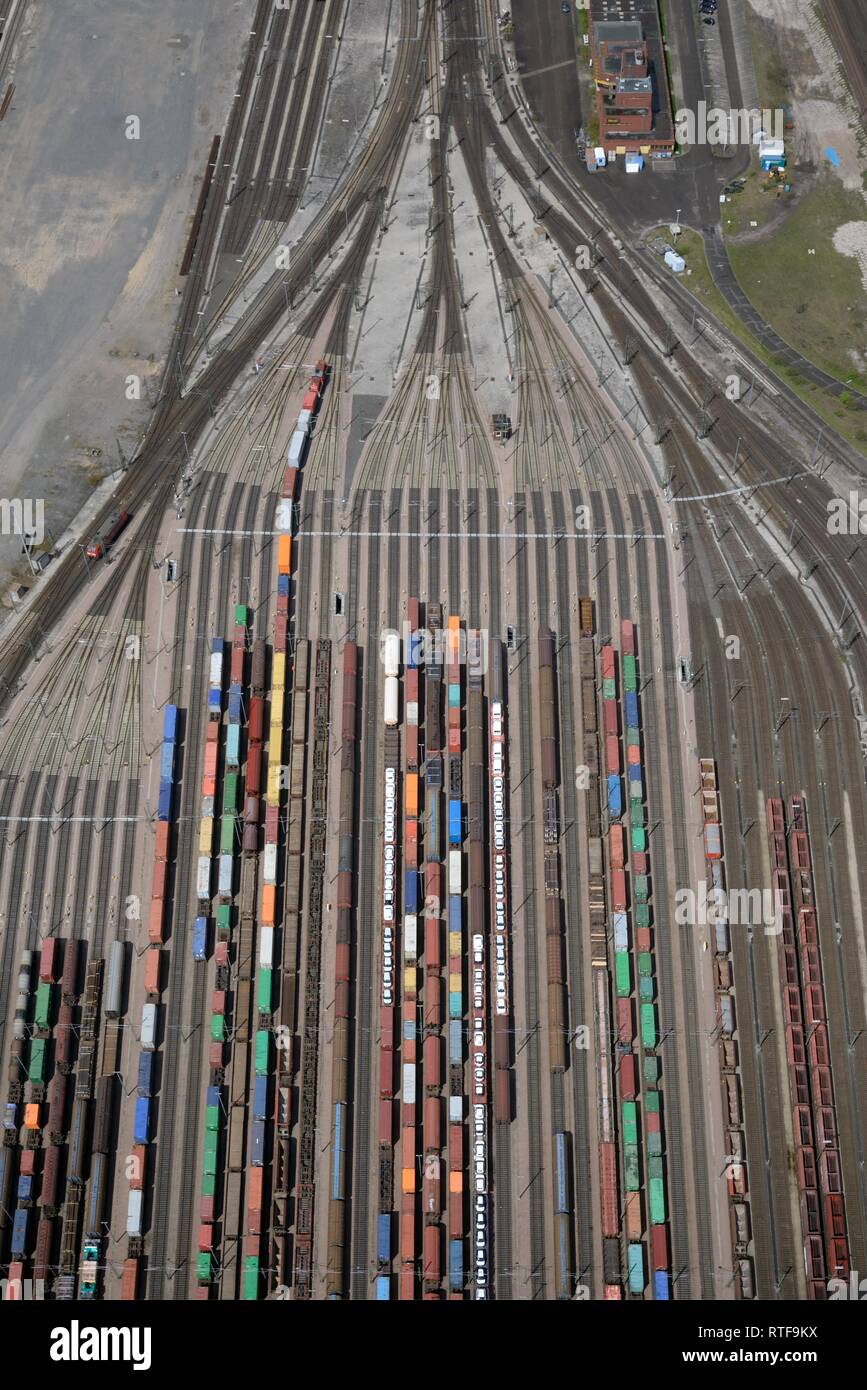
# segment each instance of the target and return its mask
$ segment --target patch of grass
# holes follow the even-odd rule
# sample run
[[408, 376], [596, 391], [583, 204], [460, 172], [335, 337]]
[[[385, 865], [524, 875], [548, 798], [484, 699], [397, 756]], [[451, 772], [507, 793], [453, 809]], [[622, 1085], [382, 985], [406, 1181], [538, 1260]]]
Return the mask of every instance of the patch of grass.
[[779, 335], [811, 361], [844, 383], [857, 385], [849, 351], [862, 351], [867, 337], [867, 306], [858, 261], [835, 250], [831, 241], [837, 228], [845, 222], [865, 219], [865, 208], [861, 195], [845, 191], [836, 179], [826, 178], [794, 207], [782, 225], [764, 240], [727, 244], [731, 263], [743, 291]]
[[[806, 379], [793, 367], [764, 347], [748, 330], [717, 288], [711, 276], [704, 251], [703, 237], [690, 229], [684, 229], [677, 239], [677, 249], [684, 258], [692, 274], [678, 277], [683, 285], [704, 307], [777, 376], [820, 417], [867, 458], [867, 433], [861, 412], [854, 416], [841, 401]], [[671, 245], [672, 239], [667, 224], [648, 232], [646, 239], [661, 238]]]
[[[794, 189], [787, 194], [784, 190], [784, 182], [769, 181], [766, 175], [759, 168], [757, 155], [753, 155], [749, 171], [745, 174], [746, 188], [730, 195], [730, 201], [720, 205], [720, 216], [723, 232], [726, 237], [734, 237], [744, 233], [756, 233], [780, 213], [781, 209], [787, 209], [794, 203], [796, 195]], [[758, 224], [757, 228], [750, 227], [753, 220]]]

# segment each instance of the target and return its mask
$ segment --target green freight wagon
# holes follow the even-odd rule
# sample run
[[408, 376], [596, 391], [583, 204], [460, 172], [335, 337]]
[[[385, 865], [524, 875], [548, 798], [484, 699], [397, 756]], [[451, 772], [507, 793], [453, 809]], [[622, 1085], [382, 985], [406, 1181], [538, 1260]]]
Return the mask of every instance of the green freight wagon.
[[637, 678], [636, 658], [634, 654], [628, 653], [623, 656], [622, 662], [624, 683], [626, 690], [635, 689], [635, 685]]
[[197, 1257], [197, 1279], [199, 1284], [206, 1284], [211, 1282], [212, 1276], [211, 1252], [198, 1252]]
[[216, 924], [218, 932], [225, 932], [227, 935], [231, 933], [232, 919], [232, 908], [231, 904], [221, 904], [217, 907]]
[[623, 1143], [627, 1146], [637, 1146], [638, 1139], [637, 1126], [637, 1110], [635, 1102], [623, 1102], [622, 1112]]
[[640, 747], [640, 738], [639, 729], [635, 726], [627, 726], [626, 735], [626, 740], [627, 746]]
[[46, 1067], [46, 1040], [34, 1038], [31, 1043], [28, 1077], [30, 1082], [35, 1085], [44, 1084]]
[[215, 1178], [217, 1170], [217, 1154], [216, 1150], [210, 1151], [205, 1150], [203, 1165], [203, 1187], [205, 1181], [209, 1178]]
[[646, 1056], [644, 1059], [644, 1066], [643, 1070], [645, 1085], [649, 1087], [656, 1087], [658, 1080], [658, 1059], [654, 1056]]
[[650, 1219], [652, 1225], [663, 1225], [666, 1220], [665, 1197], [663, 1180], [659, 1178], [649, 1180]]
[[615, 678], [603, 678], [603, 699], [612, 699], [616, 698], [616, 685]]
[[249, 611], [246, 605], [236, 604], [235, 609], [235, 625], [240, 625], [245, 627], [249, 626]]
[[204, 1147], [204, 1151], [206, 1156], [211, 1153], [217, 1153], [219, 1142], [219, 1136], [216, 1130], [208, 1128], [205, 1132]]
[[656, 1036], [655, 1009], [653, 1005], [645, 1003], [640, 1005], [640, 1024], [642, 1045], [647, 1051], [656, 1047]]
[[[652, 1160], [656, 1157], [661, 1157], [662, 1151], [662, 1138], [661, 1133], [648, 1132], [647, 1137], [647, 1142], [648, 1152]], [[655, 1096], [659, 1093], [647, 1093]]]
[[237, 773], [227, 773], [224, 783], [223, 804], [223, 813], [234, 812], [238, 811], [238, 797], [239, 777]]
[[220, 1107], [215, 1105], [206, 1106], [206, 1130], [211, 1131], [216, 1131], [219, 1129], [220, 1117]]
[[644, 810], [641, 801], [637, 800], [632, 800], [629, 807], [630, 817], [630, 825], [634, 828], [644, 826]]
[[639, 779], [629, 780], [629, 796], [631, 803], [643, 803], [644, 798], [643, 793], [643, 782]]
[[46, 982], [40, 982], [37, 989], [35, 1008], [34, 1021], [36, 1029], [48, 1029], [50, 1017], [52, 988], [51, 984]]
[[640, 1191], [639, 1164], [638, 1151], [637, 1146], [624, 1146], [624, 1184], [626, 1192]]
[[649, 928], [651, 924], [651, 913], [649, 905], [645, 903], [636, 905], [634, 912], [635, 928]]
[[258, 974], [257, 987], [257, 1006], [260, 1013], [270, 1013], [272, 1001], [272, 971], [268, 969], [261, 969]]
[[646, 832], [643, 826], [632, 827], [631, 834], [631, 845], [633, 853], [645, 853], [647, 846], [647, 839]]
[[660, 1097], [658, 1092], [654, 1092], [646, 1096], [644, 1102], [645, 1110], [649, 1113], [660, 1113]]
[[243, 1299], [250, 1301], [257, 1300], [259, 1295], [259, 1264], [257, 1256], [248, 1256], [245, 1260], [243, 1283]]
[[236, 833], [236, 820], [234, 814], [224, 814], [221, 819], [220, 848], [221, 854], [232, 855], [235, 849]]
[[651, 1180], [658, 1179], [661, 1181], [663, 1177], [662, 1158], [658, 1155], [654, 1155], [649, 1158], [648, 1169], [648, 1173]]
[[266, 1030], [260, 1030], [256, 1032], [255, 1055], [255, 1074], [260, 1075], [268, 1075], [270, 1066], [270, 1033]]
[[617, 997], [628, 998], [631, 993], [631, 976], [629, 956], [627, 952], [615, 952], [615, 966], [616, 988]]
[[214, 1013], [211, 1017], [211, 1039], [222, 1043], [225, 1039], [225, 1019], [223, 1015]]
[[653, 1000], [654, 996], [654, 983], [652, 977], [641, 977], [639, 980], [639, 999], [643, 1002], [648, 1002]]
[[216, 1182], [215, 1174], [208, 1173], [204, 1173], [202, 1179], [201, 1190], [202, 1196], [215, 1196]]
[[653, 972], [652, 958], [650, 952], [640, 952], [638, 956], [638, 968], [639, 976], [652, 976]]
[[633, 876], [633, 892], [636, 903], [647, 903], [649, 896], [649, 879], [647, 875], [637, 874]]

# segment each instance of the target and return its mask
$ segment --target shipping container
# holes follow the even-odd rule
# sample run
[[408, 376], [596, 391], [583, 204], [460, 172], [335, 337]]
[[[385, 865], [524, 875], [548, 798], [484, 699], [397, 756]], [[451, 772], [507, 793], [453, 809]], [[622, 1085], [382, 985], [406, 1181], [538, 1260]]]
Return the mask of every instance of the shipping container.
[[193, 930], [193, 956], [196, 961], [205, 961], [207, 950], [207, 917], [199, 916], [194, 919]]
[[643, 1246], [639, 1243], [628, 1244], [628, 1281], [630, 1292], [636, 1295], [643, 1294], [645, 1286], [644, 1261]]
[[136, 1100], [134, 1120], [134, 1144], [148, 1144], [150, 1136], [150, 1099], [146, 1096], [139, 1095]]
[[146, 1003], [142, 1008], [140, 1037], [142, 1049], [154, 1051], [156, 1045], [157, 1007], [155, 1003]]
[[138, 1078], [137, 1089], [139, 1097], [148, 1097], [152, 1096], [154, 1063], [154, 1053], [150, 1051], [143, 1051], [139, 1054], [138, 1069]]

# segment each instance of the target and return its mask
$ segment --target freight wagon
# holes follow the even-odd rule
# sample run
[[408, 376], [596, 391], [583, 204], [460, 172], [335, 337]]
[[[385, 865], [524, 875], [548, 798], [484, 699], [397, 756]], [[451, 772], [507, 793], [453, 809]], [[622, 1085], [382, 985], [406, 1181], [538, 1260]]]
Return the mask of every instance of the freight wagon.
[[97, 560], [103, 557], [118, 538], [131, 518], [129, 512], [122, 510], [112, 514], [104, 531], [93, 538], [87, 547], [86, 554], [89, 559]]

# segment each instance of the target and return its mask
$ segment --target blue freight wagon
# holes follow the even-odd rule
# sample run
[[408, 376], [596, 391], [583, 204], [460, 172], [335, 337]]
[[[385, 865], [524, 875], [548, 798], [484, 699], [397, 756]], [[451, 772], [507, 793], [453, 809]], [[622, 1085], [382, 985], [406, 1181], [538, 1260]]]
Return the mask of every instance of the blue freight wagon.
[[206, 1106], [210, 1107], [215, 1106], [219, 1107], [221, 1104], [221, 1088], [217, 1085], [209, 1085], [206, 1089]]
[[220, 687], [209, 687], [208, 698], [208, 709], [210, 717], [220, 717], [222, 706], [222, 695]]
[[18, 1180], [18, 1186], [17, 1193], [19, 1201], [30, 1201], [32, 1197], [33, 1179], [31, 1175], [25, 1174], [20, 1174]]
[[449, 1242], [449, 1275], [451, 1288], [456, 1291], [461, 1289], [463, 1285], [463, 1249], [462, 1240], [452, 1238]]
[[639, 723], [638, 710], [638, 698], [636, 693], [632, 691], [627, 691], [625, 695], [626, 722], [627, 726], [638, 727]]
[[630, 781], [641, 782], [642, 770], [640, 764], [630, 764], [628, 767], [628, 776]]
[[422, 629], [410, 633], [409, 639], [406, 645], [407, 655], [407, 659], [406, 663], [408, 667], [417, 668], [421, 666], [424, 658], [424, 633]]
[[418, 909], [418, 875], [415, 869], [407, 869], [405, 872], [405, 912], [411, 914], [417, 913]]
[[171, 742], [175, 742], [177, 737], [177, 724], [178, 708], [175, 704], [170, 704], [165, 708], [164, 719], [164, 740]]
[[229, 686], [228, 703], [228, 714], [229, 722], [239, 724], [241, 720], [242, 692], [240, 684], [233, 684]]
[[224, 655], [226, 648], [226, 641], [221, 637], [214, 637], [212, 640], [212, 644], [211, 648], [212, 654]]
[[622, 814], [621, 778], [615, 774], [609, 774], [607, 779], [608, 801], [608, 806], [609, 816], [613, 818], [619, 818]]
[[172, 786], [171, 782], [165, 782], [161, 781], [159, 790], [157, 816], [160, 821], [171, 821], [172, 799]]
[[207, 943], [207, 917], [200, 916], [195, 919], [193, 929], [193, 956], [195, 961], [205, 961], [206, 957]]
[[460, 683], [448, 683], [448, 705], [451, 707], [460, 707]]
[[449, 997], [449, 1013], [450, 1019], [458, 1019], [462, 1018], [463, 1013], [462, 994], [459, 992], [450, 992]]
[[279, 574], [278, 576], [277, 591], [278, 595], [283, 595], [288, 596], [290, 593], [290, 576], [287, 574]]
[[460, 1022], [449, 1022], [449, 1058], [450, 1064], [459, 1064], [462, 1060], [462, 1027]]
[[386, 1275], [378, 1275], [375, 1281], [375, 1297], [376, 1301], [390, 1301], [390, 1278]]
[[228, 767], [235, 768], [239, 767], [240, 740], [240, 724], [230, 724], [227, 729], [226, 750], [226, 762]]
[[29, 1208], [18, 1208], [14, 1214], [11, 1247], [11, 1253], [13, 1257], [22, 1258], [26, 1248], [29, 1219]]
[[267, 1120], [268, 1085], [268, 1077], [264, 1075], [257, 1075], [254, 1079], [253, 1120]]
[[136, 1100], [134, 1123], [134, 1144], [148, 1144], [149, 1140], [150, 1118], [150, 1097], [139, 1096]]
[[654, 1296], [656, 1300], [668, 1301], [670, 1296], [669, 1293], [669, 1277], [667, 1271], [656, 1271], [654, 1275]]
[[346, 1103], [338, 1101], [334, 1107], [333, 1141], [332, 1146], [332, 1165], [333, 1169], [331, 1197], [333, 1201], [341, 1200], [343, 1193], [343, 1177], [346, 1143]]
[[137, 1089], [139, 1097], [148, 1097], [152, 1096], [154, 1055], [153, 1051], [143, 1051], [139, 1054], [138, 1071], [138, 1082]]
[[440, 858], [439, 802], [439, 797], [431, 797], [427, 805], [427, 826], [425, 835], [426, 847], [426, 862], [439, 862]]
[[449, 904], [449, 932], [460, 932], [462, 929], [462, 904], [460, 895], [450, 895], [448, 900]]
[[252, 1128], [251, 1157], [251, 1165], [255, 1167], [262, 1167], [264, 1163], [265, 1141], [265, 1122], [254, 1120]]
[[643, 1294], [645, 1286], [643, 1248], [640, 1243], [633, 1243], [628, 1245], [628, 1282], [630, 1292], [634, 1294]]
[[376, 1254], [377, 1262], [382, 1265], [389, 1263], [391, 1258], [391, 1216], [387, 1213], [379, 1213], [377, 1219], [377, 1233]]
[[462, 805], [460, 800], [450, 799], [448, 805], [449, 844], [455, 846], [460, 844], [463, 838], [462, 829]]
[[170, 781], [173, 779], [175, 746], [173, 742], [165, 741], [161, 746], [160, 769], [160, 781]]
[[554, 1137], [555, 1151], [555, 1214], [568, 1214], [569, 1210], [568, 1201], [568, 1179], [567, 1168], [566, 1135], [562, 1132], [557, 1132]]
[[415, 1043], [417, 1035], [417, 1028], [415, 1020], [403, 1020], [403, 1037], [404, 1043]]

